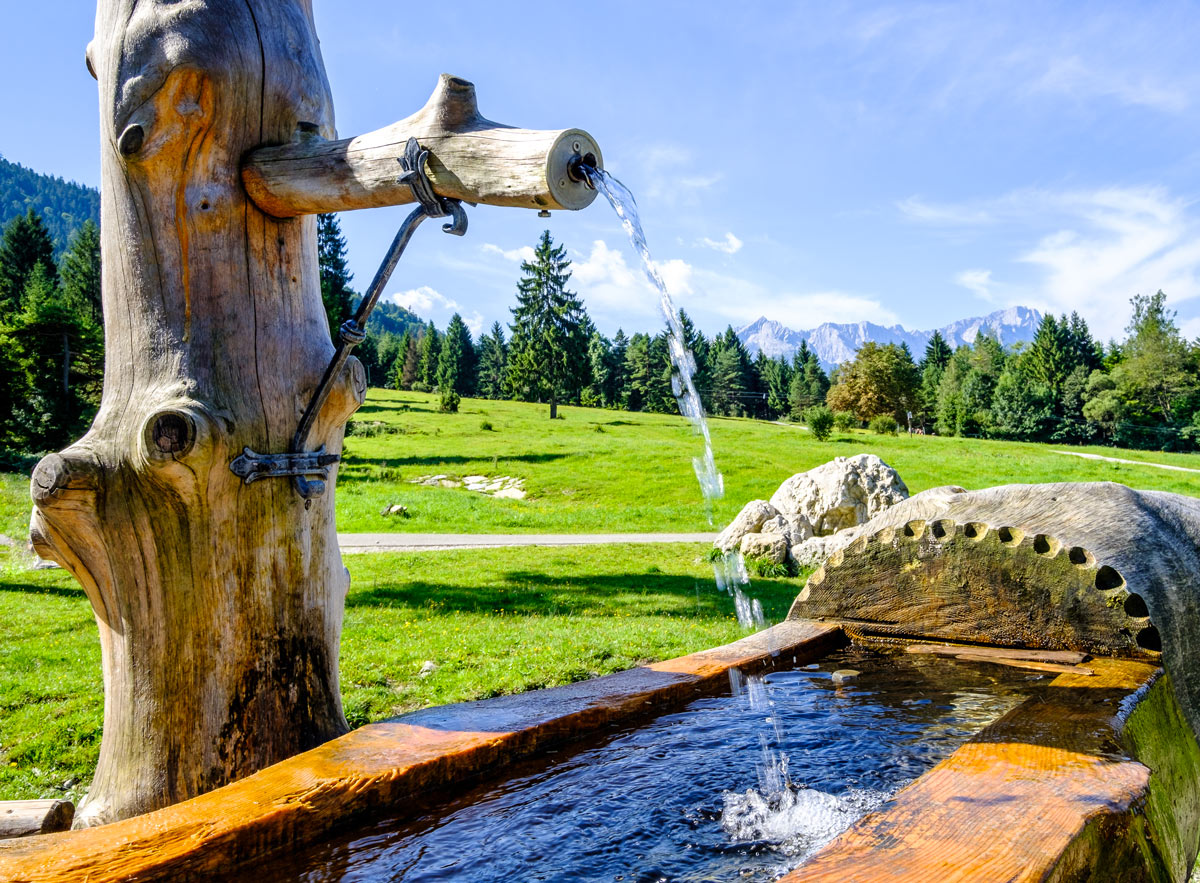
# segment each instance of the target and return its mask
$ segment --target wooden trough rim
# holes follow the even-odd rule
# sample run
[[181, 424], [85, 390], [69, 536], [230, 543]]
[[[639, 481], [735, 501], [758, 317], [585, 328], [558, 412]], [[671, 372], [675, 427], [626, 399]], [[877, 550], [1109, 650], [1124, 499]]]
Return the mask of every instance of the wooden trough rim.
[[[783, 880], [789, 883], [926, 883], [931, 880], [978, 881], [1044, 881], [1064, 879], [1142, 880], [1147, 872], [1142, 837], [1163, 864], [1171, 864], [1163, 844], [1154, 845], [1141, 820], [1150, 788], [1151, 769], [1122, 748], [1127, 720], [1153, 689], [1174, 708], [1173, 692], [1161, 669], [1147, 662], [1102, 658], [1088, 661], [1089, 673], [1060, 674], [1043, 694], [1026, 701], [977, 734], [950, 756], [849, 829]], [[1195, 854], [1196, 831], [1190, 831], [1190, 855], [1179, 861], [1184, 875]], [[1191, 732], [1177, 715], [1173, 724], [1193, 746]], [[1167, 779], [1169, 769], [1154, 770]]]
[[277, 851], [317, 841], [352, 819], [370, 814], [403, 813], [406, 798], [431, 788], [496, 771], [515, 760], [613, 724], [641, 718], [726, 686], [730, 668], [749, 673], [810, 662], [848, 642], [837, 623], [787, 621], [728, 645], [570, 685], [481, 701], [431, 708], [367, 726], [224, 787], [170, 807], [102, 827], [0, 841], [0, 881], [118, 881], [183, 880], [228, 875]]

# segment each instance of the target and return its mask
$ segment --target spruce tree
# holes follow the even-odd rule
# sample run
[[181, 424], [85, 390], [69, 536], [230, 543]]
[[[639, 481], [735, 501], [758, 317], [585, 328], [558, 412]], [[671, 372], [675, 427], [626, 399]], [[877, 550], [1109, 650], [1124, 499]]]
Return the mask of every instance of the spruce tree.
[[478, 391], [482, 397], [490, 399], [501, 399], [507, 397], [507, 349], [503, 329], [499, 322], [494, 322], [490, 332], [481, 338], [479, 350]]
[[30, 207], [25, 215], [15, 217], [6, 225], [0, 245], [0, 318], [20, 308], [24, 291], [36, 268], [40, 266], [46, 281], [56, 287], [58, 279], [58, 273], [54, 258], [53, 242], [40, 216]]
[[341, 233], [339, 222], [335, 214], [319, 214], [318, 219], [318, 257], [321, 293], [332, 337], [336, 341], [338, 337], [338, 329], [352, 314], [352, 304], [354, 293], [350, 286], [353, 276], [348, 270], [346, 241]]
[[565, 247], [555, 246], [548, 230], [541, 236], [532, 261], [522, 262], [523, 277], [518, 282], [517, 306], [512, 309], [512, 335], [509, 352], [509, 379], [513, 393], [525, 401], [549, 401], [551, 419], [556, 419], [558, 402], [576, 397], [583, 385], [586, 369], [586, 311], [577, 296], [566, 288], [571, 275]]
[[437, 384], [437, 370], [440, 356], [441, 344], [441, 336], [438, 332], [432, 320], [430, 320], [421, 339], [420, 344], [416, 383], [420, 383], [424, 392], [433, 391]]
[[407, 346], [403, 354], [403, 364], [401, 370], [401, 380], [398, 389], [411, 390], [419, 378], [421, 342], [423, 329], [418, 327], [417, 331], [409, 335]]
[[609, 378], [608, 392], [610, 404], [615, 407], [623, 407], [629, 393], [626, 360], [629, 341], [622, 329], [618, 328], [612, 342], [610, 353], [610, 360], [612, 368]]
[[459, 395], [469, 395], [474, 393], [475, 351], [470, 334], [459, 313], [455, 313], [450, 320], [443, 338], [438, 363], [437, 384], [445, 402], [447, 394], [452, 392]]
[[925, 349], [924, 355], [918, 367], [922, 368], [922, 372], [931, 365], [943, 373], [953, 354], [952, 350], [940, 332], [935, 329]]
[[102, 315], [101, 290], [101, 257], [99, 228], [90, 220], [86, 220], [74, 236], [61, 262], [62, 289], [66, 302], [76, 309], [85, 310], [94, 324], [100, 324]]

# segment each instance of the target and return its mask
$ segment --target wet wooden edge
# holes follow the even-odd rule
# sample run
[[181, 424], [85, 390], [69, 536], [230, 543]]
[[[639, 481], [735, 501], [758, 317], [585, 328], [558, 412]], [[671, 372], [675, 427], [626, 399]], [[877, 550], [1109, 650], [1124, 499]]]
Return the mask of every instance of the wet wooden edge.
[[0, 881], [114, 881], [187, 880], [234, 872], [279, 850], [314, 842], [352, 821], [377, 814], [403, 814], [406, 797], [499, 770], [507, 763], [614, 724], [657, 714], [690, 699], [726, 686], [731, 667], [749, 673], [810, 662], [847, 642], [838, 624], [788, 621], [728, 645], [575, 684], [511, 696], [427, 709], [367, 726], [217, 790], [152, 813], [97, 828], [0, 841]]
[[1195, 802], [1200, 786], [1200, 755], [1193, 734], [1180, 713], [1168, 678], [1155, 665], [1130, 660], [1096, 659], [1088, 662], [1096, 676], [1061, 675], [1042, 691], [995, 722], [876, 811], [869, 814], [784, 879], [788, 883], [856, 882], [891, 883], [952, 879], [956, 881], [1184, 880], [1195, 857], [1200, 833]]

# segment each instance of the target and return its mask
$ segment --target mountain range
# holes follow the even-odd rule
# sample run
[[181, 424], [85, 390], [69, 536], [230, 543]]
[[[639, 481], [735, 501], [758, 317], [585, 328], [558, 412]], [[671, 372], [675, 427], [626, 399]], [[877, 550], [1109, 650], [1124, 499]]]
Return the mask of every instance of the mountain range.
[[[737, 335], [753, 357], [760, 351], [772, 358], [792, 356], [803, 340], [817, 355], [825, 371], [853, 358], [858, 348], [867, 342], [907, 344], [915, 359], [919, 361], [935, 330], [909, 331], [899, 325], [883, 326], [868, 322], [848, 323], [825, 323], [811, 330], [793, 330], [776, 321], [762, 317], [737, 331]], [[952, 348], [973, 343], [979, 331], [993, 335], [1005, 346], [1032, 340], [1043, 317], [1038, 310], [1016, 305], [984, 316], [962, 319], [937, 329]]]

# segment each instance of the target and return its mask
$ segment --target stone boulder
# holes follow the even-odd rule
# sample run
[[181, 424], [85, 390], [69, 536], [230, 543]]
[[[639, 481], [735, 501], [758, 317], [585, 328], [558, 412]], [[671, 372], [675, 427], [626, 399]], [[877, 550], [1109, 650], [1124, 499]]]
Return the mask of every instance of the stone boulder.
[[762, 500], [755, 500], [746, 504], [736, 517], [718, 536], [714, 544], [721, 551], [727, 553], [739, 548], [742, 538], [748, 534], [759, 533], [764, 523], [781, 515], [770, 504]]
[[[828, 536], [815, 536], [791, 545], [789, 555], [793, 563], [798, 567], [817, 567], [834, 552], [845, 548], [859, 536], [870, 531], [870, 523], [865, 523], [844, 529]], [[917, 507], [920, 511], [943, 505], [957, 495], [967, 493], [964, 489], [958, 486], [944, 486], [924, 491], [908, 499], [905, 504], [906, 512], [908, 507]]]
[[866, 522], [880, 512], [909, 497], [908, 489], [897, 472], [873, 454], [860, 454], [850, 457], [839, 457], [828, 463], [787, 479], [770, 499], [769, 505], [790, 523], [794, 538], [799, 542], [812, 536], [824, 537]]
[[754, 558], [765, 559], [775, 564], [781, 564], [786, 561], [789, 550], [789, 545], [785, 537], [781, 534], [760, 532], [747, 534], [741, 538], [740, 551], [745, 558]]

